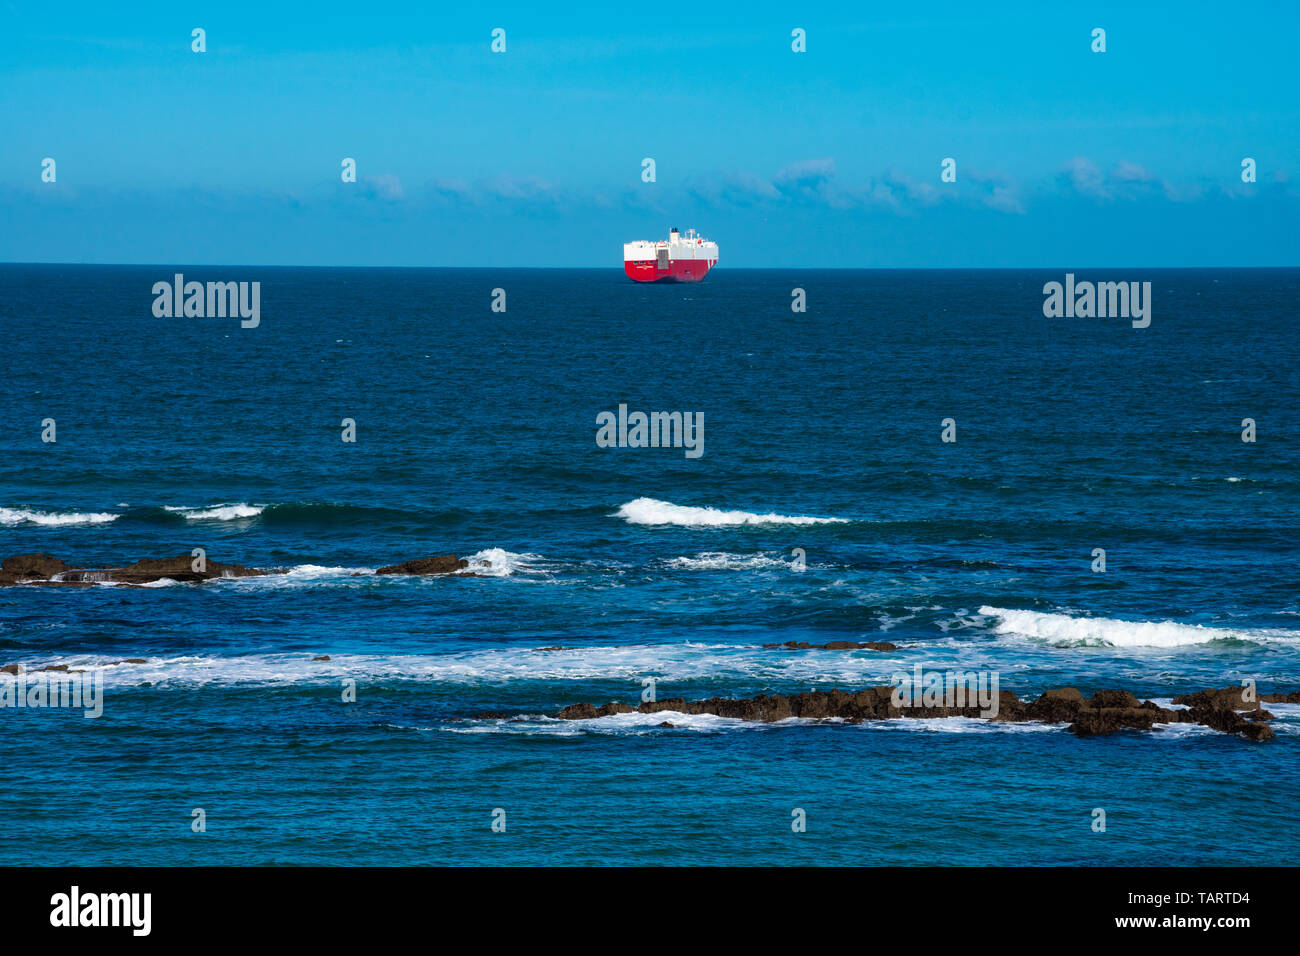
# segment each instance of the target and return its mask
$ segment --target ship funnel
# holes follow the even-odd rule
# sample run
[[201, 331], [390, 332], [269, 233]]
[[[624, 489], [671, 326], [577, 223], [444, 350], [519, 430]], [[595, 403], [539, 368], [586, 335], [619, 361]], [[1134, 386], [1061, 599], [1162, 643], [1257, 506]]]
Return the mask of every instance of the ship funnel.
[[670, 241], [676, 242], [679, 238], [679, 230], [674, 226], [670, 231]]

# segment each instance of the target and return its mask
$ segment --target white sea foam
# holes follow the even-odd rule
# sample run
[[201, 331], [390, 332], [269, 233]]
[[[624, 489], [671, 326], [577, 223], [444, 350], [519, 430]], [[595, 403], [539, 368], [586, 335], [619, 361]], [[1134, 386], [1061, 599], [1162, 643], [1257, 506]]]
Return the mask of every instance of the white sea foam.
[[0, 507], [0, 526], [15, 527], [22, 525], [55, 526], [90, 525], [108, 523], [117, 519], [119, 515], [111, 513], [51, 512]]
[[[374, 586], [378, 584], [420, 580], [418, 576], [401, 575], [375, 577], [375, 567], [327, 566], [312, 564], [302, 564], [290, 568], [283, 573], [241, 578], [212, 579], [222, 584], [251, 589], [344, 586]], [[469, 566], [459, 573], [490, 577], [505, 577], [515, 575], [549, 575], [556, 567], [539, 554], [510, 552], [500, 548], [484, 549], [468, 556]]]
[[[521, 718], [462, 721], [420, 729], [427, 730], [435, 729], [462, 734], [511, 734], [565, 736], [576, 736], [586, 734], [615, 735], [638, 735], [672, 733], [676, 731], [688, 731], [708, 733], [751, 730], [814, 723], [796, 718], [770, 723], [748, 721], [709, 714], [691, 715], [673, 711], [661, 711], [653, 714], [629, 713], [582, 720], [567, 720], [541, 715], [526, 715]], [[660, 727], [665, 722], [672, 724], [671, 728]]]
[[223, 521], [243, 519], [259, 516], [267, 506], [242, 503], [233, 503], [198, 507], [164, 506], [164, 510], [180, 514], [188, 520], [196, 521], [207, 520], [218, 520]]
[[[536, 647], [496, 647], [439, 654], [340, 654], [327, 646], [308, 652], [224, 656], [192, 655], [157, 657], [144, 664], [116, 666], [106, 671], [106, 682], [123, 687], [142, 685], [191, 687], [245, 685], [285, 686], [334, 683], [343, 678], [377, 682], [443, 683], [457, 685], [502, 685], [525, 680], [626, 680], [630, 701], [640, 696], [644, 676], [657, 675], [663, 687], [681, 683], [738, 679], [750, 683], [789, 682], [805, 690], [888, 685], [891, 674], [903, 667], [903, 657], [885, 652], [866, 657], [845, 653], [811, 655], [786, 653], [753, 647], [685, 642], [676, 644], [578, 647], [544, 651]], [[117, 658], [77, 656], [25, 662], [30, 668], [57, 663], [77, 667], [106, 663]], [[237, 586], [260, 579], [235, 579], [228, 583]], [[330, 654], [331, 661], [312, 661], [318, 654]]]
[[466, 557], [470, 565], [460, 573], [471, 573], [481, 576], [506, 577], [518, 574], [531, 574], [538, 575], [551, 573], [553, 566], [542, 555], [533, 553], [517, 553], [498, 548], [492, 548], [479, 551]]
[[1058, 644], [1127, 647], [1172, 647], [1208, 643], [1212, 641], [1234, 639], [1258, 642], [1279, 640], [1291, 642], [1300, 638], [1300, 632], [1283, 630], [1239, 629], [1183, 624], [1171, 621], [1131, 621], [1115, 619], [1071, 616], [1066, 614], [1007, 609], [984, 606], [979, 609], [979, 614], [999, 619], [993, 629], [997, 634], [1011, 635]]
[[209, 583], [248, 589], [272, 589], [348, 585], [353, 584], [362, 585], [374, 583], [374, 568], [337, 566], [323, 566], [311, 564], [293, 566], [283, 573], [237, 578], [213, 578]]
[[1186, 710], [1190, 709], [1188, 705], [1174, 704], [1172, 698], [1168, 697], [1151, 697], [1144, 699], [1149, 699], [1155, 704], [1163, 709], [1174, 710]]
[[[484, 719], [452, 722], [436, 727], [409, 728], [424, 730], [440, 730], [463, 734], [508, 734], [574, 736], [585, 734], [621, 735], [669, 734], [681, 731], [712, 733], [773, 730], [832, 725], [848, 725], [846, 721], [836, 718], [821, 720], [794, 718], [771, 722], [749, 721], [710, 714], [686, 714], [674, 711], [659, 711], [650, 715], [635, 712], [581, 720], [567, 720], [541, 715], [528, 715], [506, 719]], [[864, 721], [854, 726], [869, 730], [953, 734], [978, 734], [1063, 732], [1069, 724], [1047, 724], [1035, 722], [997, 722], [975, 718], [947, 717], [919, 719], [906, 718]], [[673, 727], [660, 727], [665, 721]]]
[[313, 580], [334, 578], [343, 576], [362, 575], [369, 573], [373, 574], [374, 569], [363, 567], [322, 566], [313, 564], [296, 565], [288, 570], [283, 577], [300, 580]]
[[899, 730], [919, 732], [963, 734], [1000, 733], [1030, 733], [1059, 731], [1069, 726], [1063, 723], [1052, 724], [1029, 721], [1013, 722], [1009, 721], [992, 721], [979, 718], [954, 716], [927, 718], [904, 718], [864, 721], [857, 726], [874, 730]]
[[673, 525], [687, 527], [718, 527], [763, 524], [810, 525], [836, 523], [843, 523], [848, 519], [836, 518], [785, 515], [773, 513], [761, 514], [737, 510], [722, 510], [710, 507], [683, 506], [651, 498], [642, 497], [621, 505], [613, 516], [622, 518], [629, 523], [644, 525]]
[[736, 554], [724, 552], [702, 552], [692, 557], [682, 556], [673, 558], [664, 562], [666, 567], [683, 570], [740, 570], [744, 571], [774, 569], [788, 570], [791, 566], [790, 562], [761, 553], [751, 554]]
[[1178, 739], [1183, 737], [1213, 735], [1219, 735], [1220, 731], [1205, 725], [1194, 723], [1154, 723], [1152, 727], [1152, 738]]

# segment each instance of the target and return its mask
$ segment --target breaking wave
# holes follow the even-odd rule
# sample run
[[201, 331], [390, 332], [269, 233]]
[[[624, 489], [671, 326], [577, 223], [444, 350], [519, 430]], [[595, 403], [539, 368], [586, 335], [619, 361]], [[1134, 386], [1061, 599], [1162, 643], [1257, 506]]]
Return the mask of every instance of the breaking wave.
[[554, 570], [553, 565], [540, 554], [530, 553], [515, 553], [499, 548], [492, 548], [479, 551], [466, 557], [470, 564], [462, 573], [471, 573], [480, 576], [505, 577], [520, 574], [548, 574]]
[[1081, 646], [1152, 647], [1173, 647], [1229, 640], [1260, 642], [1275, 640], [1295, 641], [1300, 636], [1297, 632], [1276, 630], [1247, 630], [1184, 624], [1171, 621], [1156, 622], [1070, 616], [1066, 614], [1007, 609], [984, 606], [978, 610], [981, 615], [998, 618], [998, 622], [993, 629], [995, 633], [1016, 636], [1058, 644]]
[[24, 525], [51, 526], [95, 525], [111, 522], [117, 519], [119, 515], [111, 513], [53, 512], [20, 509], [0, 508], [0, 526], [15, 527]]
[[464, 520], [464, 514], [456, 511], [437, 512], [323, 501], [269, 503], [227, 502], [198, 505], [133, 505], [117, 503], [118, 512], [47, 512], [31, 509], [0, 508], [0, 528], [27, 525], [64, 526], [101, 524], [121, 519], [128, 524], [176, 526], [191, 522], [257, 522], [268, 527], [310, 528], [314, 527], [385, 528], [423, 529], [455, 525]]
[[266, 506], [241, 503], [196, 507], [164, 506], [164, 510], [181, 515], [188, 520], [196, 521], [209, 520], [227, 521], [257, 517], [264, 511]]
[[767, 524], [807, 525], [845, 523], [847, 519], [827, 517], [793, 516], [773, 513], [761, 514], [737, 510], [722, 510], [709, 507], [684, 506], [646, 497], [641, 497], [621, 505], [613, 516], [619, 517], [632, 524], [649, 525], [673, 525], [687, 527], [716, 527]]

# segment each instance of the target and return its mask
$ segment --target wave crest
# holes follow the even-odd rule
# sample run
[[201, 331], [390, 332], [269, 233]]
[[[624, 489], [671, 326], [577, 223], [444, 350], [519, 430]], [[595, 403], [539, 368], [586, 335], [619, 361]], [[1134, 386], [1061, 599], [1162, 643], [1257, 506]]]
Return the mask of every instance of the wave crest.
[[545, 574], [551, 571], [542, 555], [533, 553], [515, 553], [499, 548], [489, 548], [467, 556], [470, 565], [461, 573], [472, 573], [480, 576], [503, 577], [519, 574]]
[[108, 523], [117, 519], [119, 515], [111, 513], [50, 512], [22, 509], [13, 509], [0, 507], [0, 526], [13, 527], [24, 525], [51, 526], [90, 525]]
[[718, 527], [766, 524], [806, 525], [845, 523], [847, 519], [829, 517], [795, 516], [772, 513], [762, 514], [737, 510], [722, 510], [710, 507], [685, 506], [647, 497], [641, 497], [621, 505], [613, 516], [619, 517], [632, 524], [649, 525], [673, 525], [687, 527]]
[[993, 632], [1046, 641], [1055, 644], [1130, 647], [1173, 647], [1209, 643], [1213, 641], [1234, 640], [1258, 642], [1276, 639], [1295, 640], [1297, 632], [1245, 630], [1176, 623], [1172, 621], [1132, 621], [1106, 618], [1076, 617], [1060, 613], [1051, 613], [981, 606], [979, 614], [999, 619]]
[[223, 521], [243, 519], [256, 517], [262, 513], [266, 506], [235, 503], [198, 507], [164, 506], [165, 511], [181, 515], [188, 520], [218, 520]]

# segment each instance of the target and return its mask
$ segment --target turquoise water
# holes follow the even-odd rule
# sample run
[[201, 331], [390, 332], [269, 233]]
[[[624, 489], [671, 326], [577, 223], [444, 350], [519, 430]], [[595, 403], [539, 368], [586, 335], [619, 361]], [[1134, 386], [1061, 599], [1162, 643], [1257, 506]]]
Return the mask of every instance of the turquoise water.
[[[624, 716], [571, 724], [548, 716], [576, 700], [637, 702], [649, 677], [661, 699], [875, 686], [915, 667], [988, 671], [1025, 698], [1052, 686], [1123, 687], [1163, 701], [1183, 691], [1255, 680], [1263, 691], [1300, 687], [1300, 591], [1296, 270], [1153, 271], [1079, 278], [1152, 280], [1153, 323], [1042, 317], [1042, 285], [1066, 272], [806, 272], [715, 270], [700, 286], [635, 286], [615, 270], [497, 271], [0, 266], [0, 316], [6, 335], [0, 415], [0, 555], [44, 550], [84, 567], [205, 549], [215, 560], [292, 569], [286, 576], [154, 588], [0, 589], [0, 663], [89, 665], [144, 658], [106, 668], [103, 715], [0, 708], [0, 863], [599, 863], [1184, 864], [1297, 863], [1300, 828], [1293, 815], [1300, 706], [1274, 705], [1276, 740], [1257, 745], [1189, 725], [1083, 741], [1059, 727], [943, 721], [755, 726], [709, 717]], [[188, 279], [262, 282], [262, 323], [153, 317], [151, 286], [178, 271]], [[597, 447], [596, 415], [618, 407], [703, 413], [705, 449]], [[449, 550], [469, 558], [478, 578], [374, 577], [377, 566]], [[892, 640], [899, 651], [775, 650], [763, 643]], [[808, 313], [790, 312], [792, 288], [807, 289]], [[492, 288], [507, 290], [508, 312], [490, 311]], [[1242, 418], [1256, 419], [1258, 442], [1241, 442]], [[356, 420], [357, 442], [340, 441], [342, 418]], [[56, 419], [57, 443], [40, 441], [43, 419]], [[956, 420], [957, 442], [940, 441], [942, 419]], [[807, 832], [790, 831], [794, 808], [807, 812]], [[191, 832], [193, 809], [206, 810], [207, 832]], [[1091, 831], [1095, 807], [1107, 810], [1107, 832]], [[1093, 549], [1106, 549], [1106, 573], [1092, 572]]]

